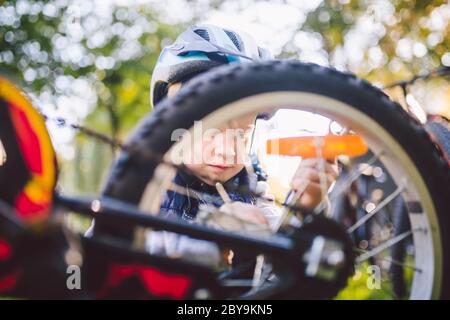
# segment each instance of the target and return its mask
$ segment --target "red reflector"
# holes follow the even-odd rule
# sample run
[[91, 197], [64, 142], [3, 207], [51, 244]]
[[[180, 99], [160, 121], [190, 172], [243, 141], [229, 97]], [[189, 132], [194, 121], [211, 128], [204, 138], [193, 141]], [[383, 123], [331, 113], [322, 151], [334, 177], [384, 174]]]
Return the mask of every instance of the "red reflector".
[[19, 275], [18, 272], [16, 272], [8, 275], [3, 278], [0, 278], [0, 292], [10, 290], [15, 286], [18, 280]]
[[12, 250], [10, 245], [9, 244], [9, 243], [4, 240], [0, 239], [0, 261], [9, 259], [10, 258], [12, 254]]
[[189, 277], [182, 275], [170, 274], [162, 272], [157, 269], [151, 267], [136, 265], [115, 265], [110, 268], [109, 275], [105, 287], [100, 291], [99, 296], [103, 296], [108, 294], [108, 291], [118, 286], [124, 281], [132, 276], [137, 276], [140, 280], [144, 287], [152, 296], [161, 297], [170, 297], [174, 299], [181, 299], [185, 297], [192, 282], [192, 281]]

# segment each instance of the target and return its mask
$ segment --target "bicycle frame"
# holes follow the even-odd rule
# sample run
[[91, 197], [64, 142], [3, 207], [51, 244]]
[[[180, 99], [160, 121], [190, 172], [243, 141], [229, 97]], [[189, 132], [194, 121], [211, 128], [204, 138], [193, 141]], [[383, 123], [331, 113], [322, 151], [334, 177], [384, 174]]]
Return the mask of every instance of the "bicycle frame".
[[[115, 199], [78, 198], [72, 197], [56, 196], [55, 201], [55, 207], [73, 211], [90, 216], [95, 216], [96, 222], [100, 224], [105, 221], [113, 221], [123, 226], [137, 226], [173, 232], [195, 238], [214, 242], [221, 246], [232, 248], [239, 248], [239, 250], [257, 255], [262, 253], [273, 258], [274, 264], [274, 269], [283, 271], [276, 284], [268, 285], [254, 293], [247, 293], [240, 298], [257, 298], [272, 297], [293, 288], [300, 278], [304, 278], [304, 270], [310, 265], [304, 262], [302, 258], [307, 252], [317, 235], [304, 231], [296, 235], [296, 240], [286, 236], [278, 234], [265, 238], [257, 238], [240, 234], [232, 233], [195, 224], [188, 224], [180, 220], [171, 220], [161, 217], [148, 215], [134, 206]], [[133, 260], [139, 260], [152, 265], [162, 264], [170, 269], [187, 274], [193, 279], [204, 277], [204, 272], [209, 269], [193, 263], [150, 255], [144, 252], [131, 249], [130, 242], [114, 239], [113, 235], [101, 233], [95, 234], [92, 239], [84, 237], [83, 242], [94, 243], [104, 248], [114, 248], [122, 253], [126, 252], [134, 256]], [[223, 278], [218, 286], [225, 285], [221, 290], [210, 289], [209, 292], [214, 292], [213, 296], [222, 297], [223, 293], [229, 291], [225, 283], [228, 278]], [[198, 275], [198, 267], [205, 271]]]

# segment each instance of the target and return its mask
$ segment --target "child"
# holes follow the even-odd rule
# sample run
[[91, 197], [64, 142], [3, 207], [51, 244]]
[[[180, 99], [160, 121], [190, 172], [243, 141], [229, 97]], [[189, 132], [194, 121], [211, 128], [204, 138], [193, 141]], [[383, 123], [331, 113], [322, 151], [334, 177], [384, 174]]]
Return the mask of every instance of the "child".
[[[213, 205], [223, 211], [238, 212], [241, 219], [272, 227], [276, 225], [279, 215], [276, 207], [267, 201], [258, 201], [253, 197], [235, 191], [229, 186], [247, 185], [255, 178], [249, 174], [244, 165], [245, 149], [238, 146], [247, 144], [248, 134], [231, 139], [227, 138], [227, 130], [223, 129], [210, 137], [204, 137], [200, 149], [202, 161], [198, 163], [185, 163], [191, 173], [178, 172], [174, 179], [173, 183], [184, 188], [187, 194], [171, 191], [167, 191], [160, 210], [163, 215], [179, 217], [187, 221], [193, 221], [198, 213], [200, 204]], [[237, 32], [210, 25], [192, 26], [181, 34], [173, 44], [163, 49], [154, 70], [151, 88], [151, 98], [154, 106], [166, 96], [172, 96], [187, 82], [196, 75], [217, 66], [229, 63], [240, 63], [271, 58], [267, 51], [257, 46], [254, 40], [245, 33]], [[171, 256], [182, 256], [216, 266], [221, 260], [221, 255], [215, 244], [167, 232], [151, 232], [147, 238], [147, 245], [149, 252]], [[302, 161], [292, 180], [292, 190], [299, 190], [307, 186], [299, 200], [299, 205], [312, 208], [322, 200], [319, 170], [319, 159], [308, 159]], [[239, 119], [233, 126], [234, 132], [250, 132], [256, 119], [256, 114]], [[335, 179], [338, 174], [331, 164], [324, 163], [328, 188]], [[215, 187], [217, 182], [224, 186], [231, 201], [226, 204]]]

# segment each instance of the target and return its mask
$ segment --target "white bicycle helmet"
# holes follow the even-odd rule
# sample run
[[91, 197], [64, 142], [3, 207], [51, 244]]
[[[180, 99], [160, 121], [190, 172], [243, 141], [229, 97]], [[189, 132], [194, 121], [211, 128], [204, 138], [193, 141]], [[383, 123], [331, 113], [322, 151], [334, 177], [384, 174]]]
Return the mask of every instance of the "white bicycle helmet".
[[269, 51], [258, 46], [253, 38], [246, 33], [234, 31], [211, 25], [190, 26], [187, 30], [180, 34], [173, 44], [164, 48], [161, 53], [155, 66], [152, 77], [151, 85], [150, 98], [154, 106], [166, 96], [169, 84], [187, 80], [200, 73], [217, 66], [230, 63], [250, 62], [254, 60], [268, 60], [273, 58]]

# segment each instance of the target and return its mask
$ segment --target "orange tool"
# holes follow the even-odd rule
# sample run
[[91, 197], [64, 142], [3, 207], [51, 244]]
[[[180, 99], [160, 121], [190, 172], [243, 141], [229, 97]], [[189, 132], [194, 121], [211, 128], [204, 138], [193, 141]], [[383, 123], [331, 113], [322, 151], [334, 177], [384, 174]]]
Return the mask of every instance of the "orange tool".
[[269, 139], [266, 143], [266, 150], [267, 154], [289, 156], [299, 156], [303, 158], [313, 158], [322, 157], [326, 159], [333, 159], [340, 155], [345, 155], [353, 157], [360, 156], [364, 154], [369, 150], [363, 138], [357, 135], [343, 135], [339, 136], [335, 135], [327, 135], [325, 136], [316, 136], [292, 137]]

